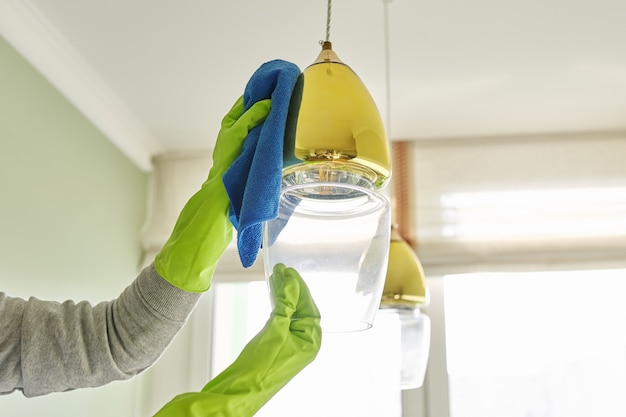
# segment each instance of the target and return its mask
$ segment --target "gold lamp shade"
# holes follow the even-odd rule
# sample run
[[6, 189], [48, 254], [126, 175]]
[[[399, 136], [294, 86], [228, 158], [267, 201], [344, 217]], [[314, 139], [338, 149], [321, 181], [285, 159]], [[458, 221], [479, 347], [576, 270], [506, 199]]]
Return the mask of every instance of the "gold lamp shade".
[[402, 237], [394, 225], [391, 230], [391, 237], [388, 266], [381, 302], [381, 308], [416, 308], [428, 304], [428, 294], [425, 279], [425, 275], [421, 263], [413, 250], [409, 245]]
[[357, 172], [367, 177], [377, 189], [385, 187], [391, 175], [390, 150], [382, 119], [375, 103], [364, 84], [352, 69], [341, 61], [332, 49], [331, 42], [325, 41], [317, 60], [304, 70], [302, 95], [295, 134], [295, 156], [306, 164], [320, 162], [333, 164], [333, 170], [340, 169]]

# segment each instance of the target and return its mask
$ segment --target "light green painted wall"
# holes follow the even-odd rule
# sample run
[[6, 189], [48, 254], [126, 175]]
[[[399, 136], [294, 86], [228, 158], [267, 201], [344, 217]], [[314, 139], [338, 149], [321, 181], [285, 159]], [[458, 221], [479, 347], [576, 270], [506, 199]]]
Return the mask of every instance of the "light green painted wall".
[[[61, 301], [69, 299], [97, 302], [116, 297], [136, 276], [141, 259], [140, 232], [144, 221], [148, 175], [137, 168], [52, 86], [0, 37], [0, 290], [12, 296], [33, 297]], [[138, 382], [112, 383], [107, 387], [46, 396], [35, 399], [25, 399], [20, 392], [0, 397], [0, 414], [14, 417], [42, 415], [51, 416], [132, 416], [134, 394]]]

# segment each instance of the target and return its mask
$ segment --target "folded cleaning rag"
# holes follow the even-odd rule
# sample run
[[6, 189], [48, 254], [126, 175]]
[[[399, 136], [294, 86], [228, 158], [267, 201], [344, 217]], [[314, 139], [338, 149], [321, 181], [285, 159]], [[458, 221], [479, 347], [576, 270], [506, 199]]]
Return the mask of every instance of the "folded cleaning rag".
[[293, 155], [295, 125], [301, 97], [302, 79], [300, 70], [295, 64], [281, 60], [274, 60], [265, 63], [253, 74], [244, 91], [244, 105], [246, 110], [256, 101], [271, 98], [271, 109], [265, 121], [250, 131], [245, 140], [241, 154], [223, 176], [223, 181], [230, 200], [230, 219], [237, 231], [237, 244], [239, 256], [243, 266], [248, 267], [254, 264], [262, 243], [262, 223], [277, 217], [283, 167], [299, 162]]

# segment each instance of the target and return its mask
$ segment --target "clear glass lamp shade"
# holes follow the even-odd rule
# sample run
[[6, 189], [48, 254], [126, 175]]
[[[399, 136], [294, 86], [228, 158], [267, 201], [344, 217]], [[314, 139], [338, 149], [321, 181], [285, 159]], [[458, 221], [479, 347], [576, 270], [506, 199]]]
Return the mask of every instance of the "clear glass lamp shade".
[[422, 313], [419, 308], [428, 305], [429, 296], [424, 273], [421, 263], [415, 252], [399, 233], [395, 224], [391, 231], [391, 237], [388, 266], [379, 314], [385, 314], [393, 317], [399, 321], [400, 335], [401, 367], [400, 384], [401, 389], [411, 389], [418, 388], [423, 385], [429, 355], [431, 330], [429, 317]]
[[[357, 175], [350, 175], [343, 171], [335, 172], [324, 171], [324, 178], [319, 177], [320, 170], [316, 168], [308, 172], [299, 171], [285, 178], [281, 192], [278, 218], [264, 223], [263, 254], [266, 276], [270, 276], [274, 265], [282, 263], [297, 270], [308, 286], [321, 314], [321, 324], [323, 332], [344, 332], [364, 330], [371, 327], [379, 307], [387, 268], [390, 233], [390, 205], [387, 199], [366, 185], [367, 181]], [[335, 178], [337, 183], [328, 179]]]
[[401, 354], [400, 389], [405, 390], [418, 388], [423, 385], [427, 367], [429, 355], [431, 334], [431, 325], [429, 317], [425, 314], [421, 313], [419, 309], [403, 308], [381, 308], [378, 314], [392, 316], [394, 319], [399, 321], [400, 337], [400, 356]]

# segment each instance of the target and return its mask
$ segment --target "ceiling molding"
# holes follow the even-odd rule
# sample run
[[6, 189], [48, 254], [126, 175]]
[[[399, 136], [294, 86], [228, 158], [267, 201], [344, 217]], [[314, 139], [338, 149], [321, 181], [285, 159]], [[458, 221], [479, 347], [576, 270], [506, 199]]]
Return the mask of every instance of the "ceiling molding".
[[133, 113], [98, 74], [94, 69], [81, 59], [74, 49], [35, 6], [29, 0], [2, 0], [0, 4], [0, 34], [53, 85], [125, 155], [144, 172], [152, 169], [151, 160], [152, 156], [163, 151], [162, 146], [149, 130]]

